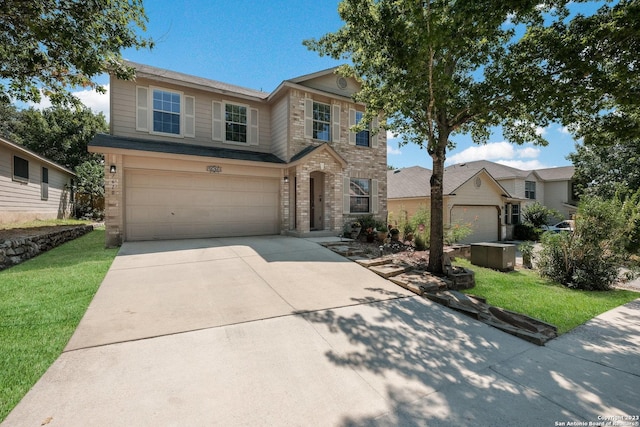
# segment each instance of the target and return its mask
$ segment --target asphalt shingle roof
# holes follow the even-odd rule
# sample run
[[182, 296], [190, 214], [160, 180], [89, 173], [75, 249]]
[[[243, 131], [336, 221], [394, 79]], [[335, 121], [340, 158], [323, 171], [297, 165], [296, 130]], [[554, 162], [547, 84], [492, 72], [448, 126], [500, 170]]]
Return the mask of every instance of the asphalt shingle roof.
[[[496, 180], [519, 178], [524, 179], [534, 172], [544, 181], [569, 180], [574, 174], [574, 166], [542, 169], [531, 171], [526, 171], [492, 162], [484, 160], [457, 164], [446, 167], [444, 172], [443, 193], [450, 194], [467, 181], [484, 169]], [[426, 197], [430, 196], [430, 184], [432, 170], [416, 166], [389, 171], [387, 177], [388, 198], [403, 198]]]
[[243, 150], [213, 147], [153, 140], [121, 137], [104, 134], [99, 134], [87, 145], [103, 147], [144, 151], [197, 156], [229, 159], [281, 164], [285, 164], [285, 161], [270, 153], [265, 153]]
[[175, 80], [177, 84], [184, 85], [185, 83], [195, 85], [202, 89], [206, 89], [233, 94], [237, 94], [262, 99], [266, 99], [269, 95], [269, 93], [213, 80], [177, 72], [128, 61], [124, 61], [127, 65], [135, 68], [137, 76], [145, 77], [145, 74], [157, 78], [161, 78], [169, 80]]

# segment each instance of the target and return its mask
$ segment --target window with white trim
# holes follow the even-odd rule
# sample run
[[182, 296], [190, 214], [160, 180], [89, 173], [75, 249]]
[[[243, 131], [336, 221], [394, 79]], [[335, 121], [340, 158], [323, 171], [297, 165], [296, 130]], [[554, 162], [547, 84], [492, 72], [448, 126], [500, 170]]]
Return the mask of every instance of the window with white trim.
[[152, 114], [153, 132], [170, 134], [181, 135], [181, 93], [158, 89], [153, 89], [152, 94]]
[[369, 213], [371, 210], [371, 198], [370, 185], [371, 181], [369, 179], [351, 178], [349, 191], [350, 197], [350, 213]]
[[225, 104], [225, 140], [228, 141], [246, 143], [247, 141], [247, 118], [248, 118], [246, 106], [231, 104]]
[[512, 204], [511, 207], [511, 223], [512, 225], [516, 225], [520, 223], [520, 204]]
[[525, 198], [535, 200], [536, 198], [536, 182], [534, 181], [525, 181]]
[[28, 183], [29, 179], [29, 164], [28, 160], [22, 158], [17, 156], [13, 156], [13, 180], [20, 181]]
[[313, 102], [313, 133], [312, 138], [320, 140], [327, 141], [331, 141], [331, 106], [327, 104], [317, 102]]
[[241, 145], [259, 145], [259, 120], [258, 118], [259, 110], [246, 105], [230, 102], [212, 101], [212, 140], [225, 143]]
[[[370, 131], [368, 128], [357, 133], [355, 137], [355, 146], [370, 147]], [[360, 111], [356, 111], [355, 116], [356, 124], [360, 123], [364, 116], [364, 113]]]

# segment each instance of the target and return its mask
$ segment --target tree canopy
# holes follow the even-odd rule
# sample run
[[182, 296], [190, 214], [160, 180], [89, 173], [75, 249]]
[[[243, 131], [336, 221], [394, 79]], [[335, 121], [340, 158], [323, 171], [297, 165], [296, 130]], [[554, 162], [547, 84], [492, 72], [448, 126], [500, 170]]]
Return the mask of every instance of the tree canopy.
[[511, 67], [505, 69], [505, 77], [529, 89], [519, 94], [518, 99], [534, 106], [541, 112], [554, 116], [571, 129], [575, 136], [584, 138], [585, 144], [612, 144], [638, 137], [640, 130], [640, 18], [640, 0], [619, 0], [613, 5], [605, 5], [591, 16], [578, 15], [569, 20], [559, 20], [546, 27], [540, 26], [530, 27], [522, 39], [514, 48]]
[[133, 77], [133, 70], [122, 63], [120, 50], [126, 48], [151, 48], [153, 44], [151, 40], [143, 38], [136, 33], [136, 27], [145, 30], [146, 18], [141, 0], [80, 1], [68, 0], [47, 1], [43, 0], [3, 0], [0, 21], [0, 98], [11, 98], [26, 102], [39, 102], [42, 94], [48, 96], [53, 104], [70, 103], [80, 103], [70, 94], [69, 87], [91, 87], [102, 93], [105, 89], [94, 82], [93, 77], [105, 72], [114, 72], [120, 79]]
[[543, 27], [549, 15], [560, 19], [567, 14], [563, 0], [540, 3], [536, 1], [508, 2], [492, 0], [464, 1], [434, 0], [425, 1], [401, 0], [342, 0], [338, 10], [345, 25], [334, 33], [327, 34], [318, 39], [303, 42], [308, 48], [337, 59], [350, 59], [350, 64], [340, 67], [339, 73], [357, 78], [363, 87], [353, 98], [368, 105], [365, 123], [382, 110], [386, 115], [388, 128], [403, 136], [403, 143], [415, 143], [426, 150], [433, 160], [433, 172], [431, 180], [431, 225], [429, 270], [438, 273], [443, 272], [443, 175], [447, 149], [454, 145], [449, 138], [453, 133], [470, 133], [475, 142], [487, 142], [492, 126], [502, 125], [506, 137], [512, 142], [521, 143], [529, 141], [541, 144], [546, 142], [535, 131], [536, 126], [545, 126], [551, 118], [544, 109], [541, 114], [513, 93], [525, 92], [530, 88], [519, 85], [519, 81], [506, 79], [507, 67], [515, 65], [512, 51], [517, 24], [527, 27]]

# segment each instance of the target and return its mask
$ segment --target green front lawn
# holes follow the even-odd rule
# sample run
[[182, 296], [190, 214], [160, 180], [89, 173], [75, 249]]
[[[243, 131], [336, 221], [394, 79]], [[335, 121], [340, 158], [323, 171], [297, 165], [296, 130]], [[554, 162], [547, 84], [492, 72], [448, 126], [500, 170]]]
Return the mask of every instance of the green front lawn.
[[476, 266], [463, 259], [457, 259], [453, 264], [471, 269], [475, 272], [476, 287], [463, 292], [485, 297], [489, 304], [531, 316], [557, 326], [560, 335], [598, 315], [609, 310], [639, 298], [640, 293], [623, 290], [599, 291], [584, 291], [570, 289], [542, 278], [533, 270], [519, 270], [512, 272], [504, 273], [489, 269]]
[[2, 365], [0, 372], [0, 421], [4, 419], [13, 408], [60, 354], [73, 333], [117, 253], [117, 249], [104, 249], [105, 229], [98, 229], [16, 266], [0, 272], [0, 358]]

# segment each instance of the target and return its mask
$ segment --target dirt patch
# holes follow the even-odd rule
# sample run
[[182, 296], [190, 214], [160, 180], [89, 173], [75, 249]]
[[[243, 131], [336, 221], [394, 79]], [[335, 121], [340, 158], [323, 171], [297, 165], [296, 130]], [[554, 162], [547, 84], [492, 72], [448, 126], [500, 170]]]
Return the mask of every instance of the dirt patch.
[[0, 229], [0, 241], [9, 240], [17, 240], [22, 238], [33, 237], [74, 228], [79, 227], [76, 225], [61, 225], [59, 226], [46, 226], [38, 227], [22, 228]]

